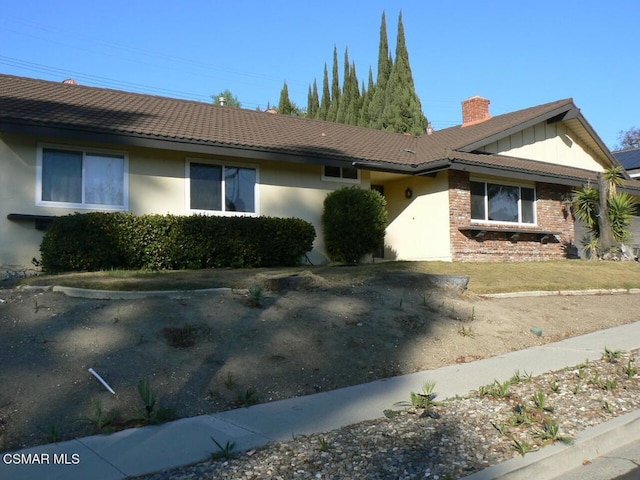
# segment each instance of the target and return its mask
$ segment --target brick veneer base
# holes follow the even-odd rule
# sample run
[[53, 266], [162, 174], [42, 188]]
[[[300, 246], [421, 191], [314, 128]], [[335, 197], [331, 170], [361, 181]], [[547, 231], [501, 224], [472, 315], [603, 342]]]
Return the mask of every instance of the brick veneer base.
[[[538, 235], [521, 233], [517, 242], [511, 240], [503, 232], [485, 232], [484, 241], [479, 241], [469, 232], [461, 232], [458, 228], [471, 226], [471, 205], [469, 172], [449, 170], [449, 201], [451, 252], [453, 261], [536, 261], [568, 258], [565, 251], [567, 243], [575, 243], [574, 219], [571, 214], [564, 214], [562, 201], [571, 191], [570, 187], [545, 183], [536, 183], [536, 205], [537, 221], [536, 230], [555, 231], [562, 232], [555, 240], [545, 243], [540, 243]], [[499, 224], [485, 226], [505, 226]]]

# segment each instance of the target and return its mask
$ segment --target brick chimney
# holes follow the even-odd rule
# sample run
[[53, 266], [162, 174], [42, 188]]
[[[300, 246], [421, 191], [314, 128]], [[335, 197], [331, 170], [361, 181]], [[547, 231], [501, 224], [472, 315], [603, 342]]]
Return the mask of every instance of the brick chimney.
[[491, 118], [489, 111], [489, 106], [490, 102], [489, 100], [479, 96], [474, 96], [462, 102], [462, 113], [463, 127], [480, 123]]

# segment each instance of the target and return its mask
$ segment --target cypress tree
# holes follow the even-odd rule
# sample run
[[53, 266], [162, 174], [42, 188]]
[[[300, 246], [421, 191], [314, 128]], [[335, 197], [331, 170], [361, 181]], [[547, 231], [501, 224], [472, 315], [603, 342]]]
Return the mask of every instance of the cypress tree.
[[386, 24], [386, 18], [384, 10], [381, 21], [379, 46], [378, 63], [378, 69], [375, 90], [371, 97], [368, 114], [369, 120], [368, 126], [379, 129], [382, 128], [382, 117], [386, 100], [386, 88], [392, 69], [392, 62], [389, 51]]
[[288, 90], [288, 86], [285, 80], [283, 87], [281, 91], [280, 96], [278, 107], [278, 113], [286, 115], [290, 115], [296, 112], [295, 111], [294, 107], [289, 97]]
[[369, 110], [372, 98], [375, 92], [375, 84], [374, 84], [372, 68], [369, 68], [368, 84], [366, 88], [365, 88], [363, 83], [362, 92], [362, 97], [361, 106], [358, 119], [358, 125], [366, 127], [370, 126], [370, 121]]
[[332, 121], [336, 121], [338, 111], [340, 102], [340, 92], [341, 94], [339, 83], [338, 64], [338, 60], [337, 47], [334, 46], [332, 75], [333, 74], [332, 80], [331, 93], [331, 102], [329, 107], [329, 111], [327, 116], [327, 120]]
[[309, 86], [307, 107], [306, 116], [309, 118], [316, 118], [319, 110], [319, 99], [318, 94], [317, 83], [314, 78], [313, 86]]
[[349, 71], [349, 79], [348, 90], [349, 102], [345, 123], [352, 125], [358, 125], [359, 113], [362, 107], [362, 100], [359, 88], [355, 62], [352, 62]]
[[427, 124], [427, 119], [423, 113], [420, 101], [415, 90], [405, 39], [402, 17], [402, 12], [399, 13], [398, 30], [395, 61], [387, 84], [385, 93], [386, 101], [382, 115], [381, 129], [402, 133], [409, 132], [419, 136], [425, 132]]
[[350, 69], [348, 51], [348, 46], [345, 50], [344, 59], [344, 67], [342, 91], [340, 97], [340, 101], [337, 112], [335, 121], [338, 123], [347, 123], [348, 112], [352, 100], [351, 97], [352, 90], [350, 86], [351, 79], [350, 76]]
[[316, 116], [319, 119], [323, 120], [327, 120], [331, 101], [329, 86], [327, 65], [325, 62], [324, 69], [323, 86], [322, 97], [319, 109]]

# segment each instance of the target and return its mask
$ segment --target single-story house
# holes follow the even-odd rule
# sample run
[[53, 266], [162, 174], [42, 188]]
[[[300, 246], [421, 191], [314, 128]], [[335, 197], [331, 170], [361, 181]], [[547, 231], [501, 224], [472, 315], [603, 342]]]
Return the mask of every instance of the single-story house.
[[[568, 204], [572, 189], [596, 180], [598, 172], [618, 163], [570, 98], [492, 117], [488, 100], [477, 96], [462, 102], [462, 124], [417, 137], [328, 122], [191, 101], [5, 75], [0, 77], [0, 263], [5, 269], [30, 267], [32, 258], [38, 258], [43, 229], [52, 218], [77, 212], [100, 211], [128, 211], [138, 214], [169, 214], [256, 215], [303, 218], [315, 226], [318, 236], [308, 259], [313, 263], [326, 262], [320, 216], [327, 193], [348, 185], [377, 189], [386, 197], [389, 219], [383, 255], [385, 259], [464, 261], [491, 260], [533, 260], [565, 258], [566, 247], [577, 241], [576, 225]], [[626, 190], [640, 195], [640, 181], [628, 180]]]

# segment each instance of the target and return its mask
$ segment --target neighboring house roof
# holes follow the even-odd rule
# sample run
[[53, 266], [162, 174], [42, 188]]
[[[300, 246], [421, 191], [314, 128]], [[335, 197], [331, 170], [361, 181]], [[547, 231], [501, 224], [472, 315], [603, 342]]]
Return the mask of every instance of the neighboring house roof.
[[353, 164], [361, 168], [412, 174], [426, 174], [448, 168], [481, 168], [531, 175], [574, 185], [595, 178], [595, 172], [542, 162], [476, 152], [483, 146], [541, 122], [563, 121], [593, 150], [599, 152], [613, 164], [617, 162], [575, 105], [572, 99], [566, 99], [494, 117], [473, 125], [452, 127], [418, 137], [323, 121], [221, 106], [213, 104], [26, 78], [0, 74], [0, 131], [24, 133], [207, 153], [214, 153], [260, 159], [271, 159], [330, 164]]

